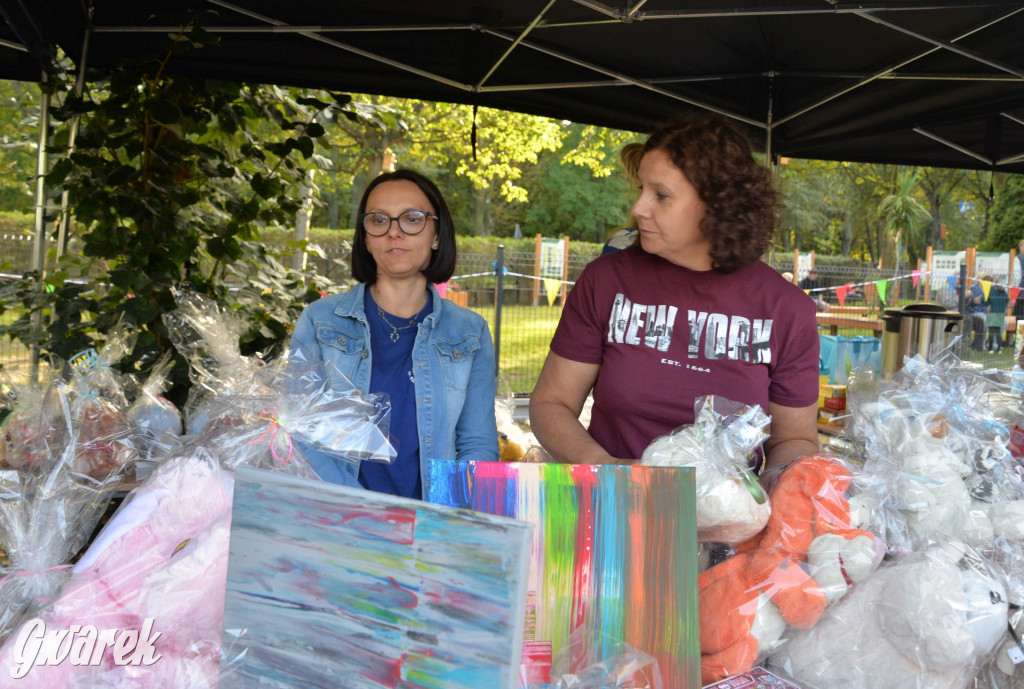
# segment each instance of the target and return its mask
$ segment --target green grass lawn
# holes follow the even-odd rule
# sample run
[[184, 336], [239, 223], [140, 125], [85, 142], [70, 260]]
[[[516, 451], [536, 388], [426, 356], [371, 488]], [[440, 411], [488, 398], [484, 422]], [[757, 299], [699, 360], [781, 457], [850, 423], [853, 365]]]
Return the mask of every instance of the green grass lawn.
[[[553, 335], [562, 311], [559, 306], [550, 307], [545, 304], [540, 306], [503, 306], [501, 317], [501, 340], [497, 343], [499, 362], [499, 394], [521, 394], [531, 392], [543, 365]], [[492, 338], [495, 337], [495, 309], [491, 307], [475, 307], [474, 309], [486, 319], [490, 327]]]

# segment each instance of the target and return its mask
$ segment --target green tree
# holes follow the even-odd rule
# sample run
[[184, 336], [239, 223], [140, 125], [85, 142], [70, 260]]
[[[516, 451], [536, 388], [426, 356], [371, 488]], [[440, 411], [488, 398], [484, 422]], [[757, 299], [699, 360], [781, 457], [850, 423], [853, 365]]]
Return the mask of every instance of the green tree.
[[997, 193], [993, 204], [991, 225], [986, 248], [992, 250], [1003, 251], [1015, 248], [1024, 237], [1024, 175], [1009, 174], [1000, 193]]
[[898, 170], [893, 190], [879, 203], [878, 212], [882, 219], [886, 231], [894, 243], [894, 267], [898, 272], [903, 256], [904, 250], [908, 250], [911, 262], [915, 264], [918, 257], [916, 248], [924, 237], [923, 228], [931, 216], [927, 209], [913, 196], [919, 180], [919, 171], [915, 169]]
[[779, 168], [780, 190], [783, 195], [783, 206], [780, 216], [780, 230], [777, 239], [777, 247], [785, 252], [794, 249], [830, 254], [849, 255], [849, 241], [846, 237], [847, 198], [850, 193], [849, 181], [839, 168], [841, 164], [833, 162], [791, 159]]
[[[165, 53], [128, 61], [99, 76], [81, 98], [70, 97], [54, 111], [56, 119], [67, 122], [78, 113], [83, 119], [75, 153], [56, 162], [46, 180], [58, 191], [69, 190], [80, 252], [69, 253], [55, 272], [47, 277], [48, 291], [35, 288], [42, 275], [29, 275], [33, 285], [4, 295], [6, 307], [24, 303], [30, 312], [0, 331], [65, 359], [99, 343], [117, 323], [132, 324], [139, 333], [133, 351], [119, 364], [123, 371], [140, 371], [173, 348], [161, 316], [175, 308], [174, 289], [194, 290], [241, 314], [248, 327], [239, 344], [242, 353], [271, 357], [280, 351], [302, 306], [318, 297], [318, 282], [313, 274], [291, 271], [257, 242], [263, 227], [290, 227], [301, 202], [297, 191], [324, 130], [316, 122], [317, 112], [346, 104], [347, 96], [330, 103], [291, 97], [283, 90], [166, 75], [165, 66], [179, 52], [212, 40], [200, 30], [186, 29]], [[168, 397], [180, 406], [188, 392], [188, 365], [179, 355]], [[256, 136], [249, 126], [255, 122], [273, 122], [279, 135], [274, 141]], [[40, 312], [48, 326], [42, 333], [32, 330], [30, 316]], [[88, 278], [84, 281], [66, 279], [73, 274]]]
[[525, 235], [568, 236], [574, 240], [604, 242], [611, 230], [622, 226], [629, 220], [629, 209], [636, 194], [620, 162], [619, 153], [625, 144], [638, 140], [637, 134], [568, 123], [568, 132], [559, 151], [542, 153], [537, 164], [524, 173], [523, 186], [528, 189], [530, 201], [520, 219]]
[[26, 211], [32, 208], [34, 201], [32, 184], [35, 178], [38, 153], [39, 119], [39, 87], [35, 84], [0, 80], [0, 180], [0, 210], [15, 210]]

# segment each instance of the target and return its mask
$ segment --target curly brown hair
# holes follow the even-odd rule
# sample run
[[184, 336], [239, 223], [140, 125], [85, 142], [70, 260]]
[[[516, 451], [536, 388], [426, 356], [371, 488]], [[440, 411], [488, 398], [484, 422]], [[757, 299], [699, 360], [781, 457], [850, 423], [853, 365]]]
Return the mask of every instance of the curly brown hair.
[[759, 260], [771, 246], [778, 220], [778, 194], [772, 183], [770, 172], [753, 158], [751, 143], [745, 134], [730, 120], [720, 115], [705, 115], [675, 119], [661, 125], [653, 132], [644, 145], [644, 153], [653, 150], [663, 150], [695, 188], [707, 211], [700, 230], [711, 243], [712, 268], [718, 272], [727, 273]]

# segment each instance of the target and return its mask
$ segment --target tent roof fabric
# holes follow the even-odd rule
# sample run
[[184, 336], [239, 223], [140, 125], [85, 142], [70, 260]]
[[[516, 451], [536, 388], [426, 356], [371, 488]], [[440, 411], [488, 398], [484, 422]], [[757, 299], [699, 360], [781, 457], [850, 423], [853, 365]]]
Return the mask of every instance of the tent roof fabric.
[[[319, 0], [135, 0], [93, 0], [86, 64], [107, 67], [123, 57], [151, 50], [156, 40], [175, 30], [185, 8], [204, 10], [202, 26], [220, 37], [221, 45], [175, 55], [168, 69], [221, 78], [474, 104], [635, 131], [647, 131], [657, 123], [687, 111], [711, 110], [741, 121], [760, 144], [775, 156], [1024, 172], [1024, 3], [999, 1], [909, 0], [876, 3], [835, 0], [759, 0], [698, 3], [686, 0], [354, 0], [326, 3]], [[41, 71], [37, 61], [58, 45], [75, 61], [80, 58], [88, 20], [83, 0], [0, 0], [0, 77], [37, 80]]]

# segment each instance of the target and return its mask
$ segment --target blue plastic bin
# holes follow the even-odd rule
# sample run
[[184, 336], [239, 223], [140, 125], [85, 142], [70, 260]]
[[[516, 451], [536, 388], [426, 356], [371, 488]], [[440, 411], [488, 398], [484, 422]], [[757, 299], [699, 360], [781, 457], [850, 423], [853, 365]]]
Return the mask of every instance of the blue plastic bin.
[[846, 384], [848, 371], [863, 368], [881, 374], [882, 364], [881, 339], [868, 336], [835, 336], [819, 334], [820, 351], [819, 360], [819, 375], [828, 375], [830, 384]]

